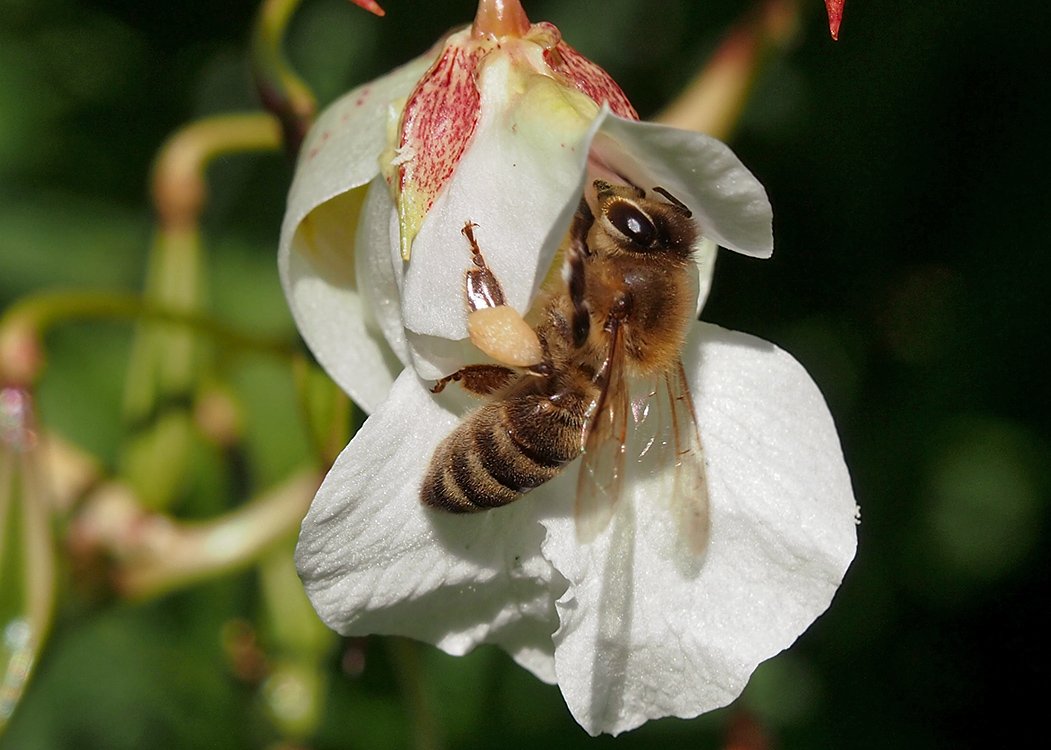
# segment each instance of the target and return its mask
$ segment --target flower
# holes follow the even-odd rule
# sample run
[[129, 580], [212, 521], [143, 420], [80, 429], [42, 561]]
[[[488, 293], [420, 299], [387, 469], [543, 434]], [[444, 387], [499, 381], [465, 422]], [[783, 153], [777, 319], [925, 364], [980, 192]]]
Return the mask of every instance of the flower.
[[[711, 249], [698, 253], [702, 280], [710, 277], [715, 244], [759, 258], [772, 252], [771, 210], [762, 187], [724, 144], [705, 136], [638, 121], [610, 77], [565, 44], [550, 24], [530, 25], [512, 11], [518, 3], [483, 1], [473, 27], [454, 33], [429, 53], [341, 98], [322, 115], [303, 147], [282, 232], [279, 269], [299, 329], [323, 366], [371, 416], [336, 461], [303, 523], [296, 560], [309, 596], [324, 622], [345, 635], [398, 634], [431, 642], [453, 655], [493, 642], [544, 681], [557, 682], [573, 715], [589, 733], [620, 733], [658, 716], [691, 717], [733, 701], [758, 663], [787, 647], [828, 605], [854, 553], [856, 508], [834, 425], [816, 385], [789, 355], [758, 339], [699, 322], [692, 326], [683, 353], [706, 456], [713, 532], [699, 572], [670, 552], [658, 485], [629, 485], [606, 532], [589, 545], [576, 542], [572, 514], [576, 467], [505, 508], [467, 516], [441, 514], [420, 505], [419, 487], [435, 448], [462, 418], [465, 400], [428, 390], [434, 380], [480, 359], [467, 337], [463, 276], [473, 260], [461, 230], [469, 220], [511, 306], [524, 315], [546, 277], [587, 181], [600, 177], [669, 190], [692, 210]], [[442, 120], [448, 142], [427, 130]]]

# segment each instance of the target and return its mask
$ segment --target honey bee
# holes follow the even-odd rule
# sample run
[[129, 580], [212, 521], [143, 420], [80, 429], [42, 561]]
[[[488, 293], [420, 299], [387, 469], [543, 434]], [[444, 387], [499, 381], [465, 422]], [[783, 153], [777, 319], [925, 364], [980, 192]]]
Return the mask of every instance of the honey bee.
[[[435, 451], [420, 492], [424, 505], [460, 514], [504, 506], [560, 474], [568, 463], [582, 455], [575, 509], [577, 536], [583, 543], [595, 539], [609, 523], [627, 475], [641, 466], [646, 473], [672, 472], [671, 505], [688, 548], [699, 556], [706, 546], [709, 527], [704, 459], [695, 414], [680, 356], [688, 328], [695, 315], [697, 283], [692, 255], [699, 233], [689, 209], [665, 190], [655, 187], [648, 198], [643, 189], [595, 180], [595, 212], [583, 198], [569, 230], [562, 277], [546, 289], [536, 308], [540, 315], [517, 350], [540, 353], [539, 361], [524, 367], [485, 364], [468, 366], [436, 383], [435, 393], [454, 381], [489, 400], [466, 417]], [[480, 311], [508, 312], [498, 282], [487, 267], [470, 223], [463, 228], [472, 250], [474, 266], [466, 275], [465, 292], [471, 316]]]

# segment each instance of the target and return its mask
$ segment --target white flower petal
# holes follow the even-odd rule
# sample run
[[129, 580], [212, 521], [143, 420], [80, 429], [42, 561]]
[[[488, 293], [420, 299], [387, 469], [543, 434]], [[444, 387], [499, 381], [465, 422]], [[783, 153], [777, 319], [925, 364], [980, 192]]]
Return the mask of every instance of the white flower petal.
[[[401, 316], [401, 292], [398, 285], [398, 274], [401, 264], [397, 242], [397, 225], [394, 204], [383, 176], [377, 176], [369, 186], [356, 237], [355, 270], [366, 316], [366, 326], [379, 331], [403, 367], [409, 363], [409, 349]], [[400, 371], [401, 367], [397, 367], [394, 372]]]
[[379, 171], [379, 158], [387, 145], [388, 129], [392, 121], [396, 124], [403, 101], [433, 61], [435, 52], [431, 51], [412, 60], [382, 77], [354, 89], [334, 102], [319, 116], [301, 147], [282, 231], [281, 247], [286, 248], [302, 220], [318, 206], [332, 198], [369, 182]]
[[[523, 314], [540, 285], [577, 206], [582, 187], [588, 145], [599, 109], [577, 91], [563, 88], [547, 77], [514, 72], [506, 56], [494, 54], [481, 71], [481, 117], [471, 142], [448, 184], [434, 203], [415, 240], [404, 280], [403, 313], [407, 329], [422, 336], [456, 341], [467, 337], [464, 275], [473, 262], [470, 247], [461, 232], [467, 221], [477, 224], [474, 232], [488, 265], [499, 280], [511, 306]], [[421, 359], [431, 360], [425, 347], [417, 348]]]
[[855, 502], [834, 425], [819, 391], [801, 366], [782, 350], [753, 337], [698, 323], [687, 345], [686, 358], [707, 463], [711, 516], [711, 540], [699, 572], [675, 554], [669, 542], [669, 518], [652, 486], [633, 485], [604, 534], [590, 546], [578, 546], [571, 518], [550, 517], [542, 521], [550, 532], [542, 550], [570, 585], [557, 604], [561, 626], [554, 638], [557, 678], [572, 713], [589, 733], [620, 733], [660, 716], [691, 717], [729, 703], [740, 693], [757, 664], [789, 646], [829, 604], [856, 549]]
[[297, 566], [310, 599], [324, 622], [344, 635], [397, 634], [431, 642], [450, 654], [463, 654], [482, 642], [498, 644], [542, 679], [553, 681], [551, 634], [557, 625], [553, 604], [565, 584], [538, 552], [544, 532], [530, 503], [516, 503], [504, 509], [464, 516], [425, 509], [418, 498], [422, 478], [437, 443], [457, 424], [458, 416], [439, 405], [410, 369], [397, 379], [386, 401], [372, 415], [337, 460], [320, 489], [304, 521], [296, 554]]
[[[392, 102], [406, 96], [427, 67], [432, 56], [422, 56], [379, 79], [354, 90], [335, 102], [321, 115], [303, 145], [282, 228], [278, 262], [283, 286], [298, 328], [318, 360], [340, 386], [368, 411], [380, 403], [400, 366], [373, 326], [365, 325], [367, 308], [358, 294], [360, 279], [355, 279], [355, 248], [363, 243], [361, 227], [354, 236], [364, 198], [364, 185], [379, 173], [379, 156], [385, 145]], [[399, 354], [406, 357], [404, 346]]]
[[646, 190], [656, 186], [663, 187], [691, 208], [705, 237], [711, 238], [723, 247], [755, 257], [770, 257], [773, 248], [772, 211], [764, 188], [724, 143], [705, 135], [652, 123], [628, 120], [607, 114], [591, 147], [604, 164]]
[[700, 315], [711, 289], [717, 257], [718, 245], [714, 240], [706, 237], [701, 239], [694, 253], [694, 260], [698, 268], [698, 296], [696, 308], [697, 317]]

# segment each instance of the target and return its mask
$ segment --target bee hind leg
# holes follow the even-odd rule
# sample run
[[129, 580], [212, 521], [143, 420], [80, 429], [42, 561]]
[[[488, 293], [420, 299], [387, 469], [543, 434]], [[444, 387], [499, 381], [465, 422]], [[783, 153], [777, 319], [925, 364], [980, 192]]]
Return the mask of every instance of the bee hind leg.
[[501, 286], [495, 275], [487, 265], [478, 242], [475, 237], [474, 230], [477, 225], [468, 220], [462, 230], [462, 234], [468, 241], [471, 250], [473, 266], [466, 272], [465, 289], [468, 304], [471, 311], [502, 306], [506, 304], [505, 297]]
[[477, 225], [468, 220], [462, 229], [462, 233], [469, 243], [472, 256], [472, 264], [465, 274], [465, 295], [468, 308], [467, 327], [469, 338], [476, 347], [495, 361], [511, 367], [526, 367], [538, 363], [542, 354], [536, 333], [518, 311], [508, 305], [499, 281], [486, 262], [474, 233]]
[[512, 369], [498, 365], [479, 364], [467, 366], [437, 381], [431, 389], [431, 393], [441, 393], [450, 382], [458, 382], [462, 388], [470, 393], [481, 396], [491, 395], [504, 387], [517, 377], [517, 373]]

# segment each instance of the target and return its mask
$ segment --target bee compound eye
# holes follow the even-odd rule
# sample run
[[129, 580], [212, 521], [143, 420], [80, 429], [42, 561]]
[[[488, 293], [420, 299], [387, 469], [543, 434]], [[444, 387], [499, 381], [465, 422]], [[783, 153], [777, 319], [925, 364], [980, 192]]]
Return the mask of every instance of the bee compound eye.
[[646, 214], [634, 205], [625, 201], [618, 201], [608, 208], [606, 215], [608, 220], [620, 233], [634, 244], [643, 248], [648, 248], [653, 244], [657, 231], [653, 223]]

